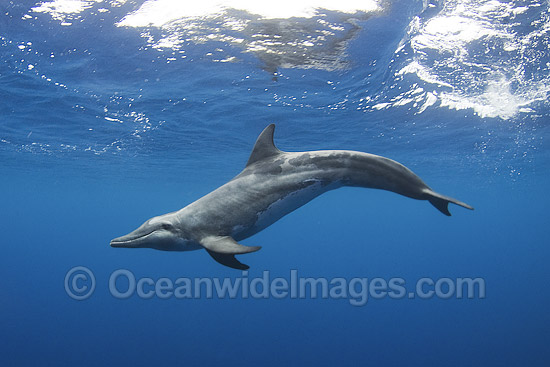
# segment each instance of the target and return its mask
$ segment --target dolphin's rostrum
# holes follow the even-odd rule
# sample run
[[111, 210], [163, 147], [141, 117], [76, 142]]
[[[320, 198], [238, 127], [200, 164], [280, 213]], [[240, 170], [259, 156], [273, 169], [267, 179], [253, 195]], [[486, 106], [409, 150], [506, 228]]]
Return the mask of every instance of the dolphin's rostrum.
[[138, 248], [151, 248], [168, 251], [186, 251], [204, 248], [219, 263], [237, 269], [248, 269], [247, 265], [240, 263], [234, 256], [260, 250], [259, 246], [243, 246], [237, 242], [257, 233], [324, 192], [344, 186], [354, 186], [387, 190], [415, 199], [427, 200], [444, 214], [450, 216], [447, 204], [452, 203], [468, 209], [472, 207], [455, 199], [434, 192], [413, 172], [401, 164], [385, 157], [354, 151], [333, 150], [302, 152], [282, 152], [273, 143], [275, 125], [270, 124], [259, 136], [244, 170], [229, 182], [203, 197], [178, 211], [151, 218], [133, 232], [111, 241], [111, 247]]

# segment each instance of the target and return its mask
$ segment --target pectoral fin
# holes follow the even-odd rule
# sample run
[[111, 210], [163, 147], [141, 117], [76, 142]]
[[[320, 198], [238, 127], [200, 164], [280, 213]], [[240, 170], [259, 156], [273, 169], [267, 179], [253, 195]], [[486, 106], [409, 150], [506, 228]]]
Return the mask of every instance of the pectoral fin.
[[209, 236], [202, 239], [200, 243], [212, 257], [215, 260], [221, 264], [236, 269], [245, 270], [250, 267], [239, 262], [233, 255], [242, 254], [258, 251], [261, 247], [259, 246], [244, 246], [238, 243], [230, 236]]
[[214, 260], [221, 264], [229, 267], [235, 269], [245, 270], [249, 269], [249, 266], [240, 262], [236, 259], [234, 255], [228, 254], [222, 254], [211, 251], [207, 249], [207, 251], [211, 256]]

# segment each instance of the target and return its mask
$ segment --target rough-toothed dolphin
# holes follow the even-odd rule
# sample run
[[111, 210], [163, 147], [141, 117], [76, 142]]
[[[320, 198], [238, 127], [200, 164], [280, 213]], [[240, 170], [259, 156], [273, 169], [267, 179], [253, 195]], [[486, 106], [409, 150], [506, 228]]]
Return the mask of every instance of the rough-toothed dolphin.
[[275, 126], [271, 123], [259, 136], [244, 170], [229, 182], [203, 197], [178, 211], [151, 218], [133, 232], [110, 241], [111, 247], [138, 248], [151, 248], [168, 251], [186, 251], [204, 248], [219, 263], [237, 269], [248, 269], [247, 265], [240, 263], [234, 256], [260, 250], [260, 246], [243, 246], [237, 242], [253, 235], [269, 226], [287, 214], [302, 206], [324, 192], [344, 186], [355, 186], [388, 190], [414, 199], [427, 200], [445, 215], [451, 215], [448, 209], [449, 202], [469, 209], [473, 207], [454, 199], [434, 192], [413, 172], [401, 164], [385, 157], [354, 151], [333, 150], [302, 152], [282, 152], [274, 145], [273, 138]]

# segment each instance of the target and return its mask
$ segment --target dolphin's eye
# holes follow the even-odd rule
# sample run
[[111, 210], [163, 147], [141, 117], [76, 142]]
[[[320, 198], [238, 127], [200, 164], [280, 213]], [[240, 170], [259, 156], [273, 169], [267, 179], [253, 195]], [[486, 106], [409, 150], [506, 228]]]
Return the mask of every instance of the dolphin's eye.
[[172, 230], [173, 228], [173, 226], [171, 224], [167, 223], [162, 223], [161, 226], [162, 229], [168, 230]]

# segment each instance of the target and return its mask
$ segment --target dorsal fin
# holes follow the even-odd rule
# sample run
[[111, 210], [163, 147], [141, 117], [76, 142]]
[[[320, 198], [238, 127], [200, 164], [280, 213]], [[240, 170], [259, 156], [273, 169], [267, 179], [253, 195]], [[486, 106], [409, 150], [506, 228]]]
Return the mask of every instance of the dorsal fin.
[[275, 126], [274, 124], [269, 124], [262, 132], [257, 139], [253, 149], [246, 166], [248, 166], [256, 162], [261, 160], [282, 153], [274, 144], [273, 138]]

